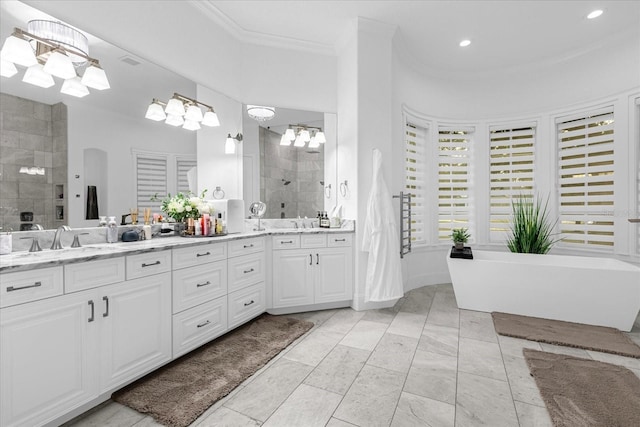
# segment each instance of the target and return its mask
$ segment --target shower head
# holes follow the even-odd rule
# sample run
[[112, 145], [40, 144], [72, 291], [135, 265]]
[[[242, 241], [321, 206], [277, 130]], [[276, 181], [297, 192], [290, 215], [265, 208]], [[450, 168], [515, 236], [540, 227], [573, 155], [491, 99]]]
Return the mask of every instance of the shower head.
[[285, 186], [290, 184], [291, 182], [291, 181], [283, 179], [282, 178], [282, 182], [285, 183], [282, 185], [286, 185]]

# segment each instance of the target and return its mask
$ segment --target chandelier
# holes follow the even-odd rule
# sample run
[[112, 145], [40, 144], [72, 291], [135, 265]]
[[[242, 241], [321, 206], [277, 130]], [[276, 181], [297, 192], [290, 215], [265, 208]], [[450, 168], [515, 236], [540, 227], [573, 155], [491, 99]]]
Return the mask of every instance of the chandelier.
[[[190, 130], [197, 130], [201, 129], [200, 124], [211, 127], [215, 127], [220, 126], [219, 119], [212, 106], [174, 92], [173, 97], [166, 103], [154, 98], [148, 108], [145, 117], [148, 119], [156, 121], [163, 121], [172, 126], [181, 126], [185, 129]], [[205, 113], [202, 112], [201, 106], [206, 109]]]
[[275, 115], [275, 108], [273, 107], [253, 105], [247, 105], [247, 112], [249, 117], [259, 122], [264, 122], [272, 119]]
[[[89, 94], [89, 88], [104, 90], [110, 88], [108, 80], [97, 59], [88, 56], [88, 41], [86, 36], [73, 28], [59, 22], [43, 20], [33, 20], [28, 22], [28, 32], [18, 28], [14, 28], [14, 32], [6, 39], [0, 53], [0, 75], [10, 78], [19, 72], [15, 65], [27, 68], [21, 81], [47, 89], [55, 84], [54, 76], [64, 80], [60, 92], [69, 95], [81, 98]], [[84, 68], [81, 78], [77, 71]]]
[[308, 148], [318, 148], [321, 144], [326, 142], [326, 138], [321, 128], [298, 124], [296, 125], [289, 125], [285, 132], [281, 138], [280, 145], [285, 146], [290, 146], [293, 142], [293, 146], [298, 147], [303, 147], [308, 143]]

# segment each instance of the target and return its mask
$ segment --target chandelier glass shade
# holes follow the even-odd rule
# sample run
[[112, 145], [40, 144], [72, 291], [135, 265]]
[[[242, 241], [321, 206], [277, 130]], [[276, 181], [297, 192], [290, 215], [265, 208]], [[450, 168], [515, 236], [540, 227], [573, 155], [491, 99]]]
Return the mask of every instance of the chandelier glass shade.
[[73, 28], [59, 22], [40, 20], [35, 20], [28, 23], [28, 32], [16, 27], [10, 36], [5, 39], [0, 55], [2, 61], [0, 73], [3, 77], [9, 78], [18, 73], [16, 65], [27, 68], [21, 81], [45, 88], [55, 85], [54, 76], [64, 80], [60, 93], [82, 98], [90, 93], [88, 87], [99, 90], [111, 88], [106, 74], [99, 64], [98, 60], [88, 56], [88, 41], [86, 36]]
[[298, 147], [303, 147], [308, 144], [308, 148], [318, 148], [322, 144], [326, 142], [326, 138], [321, 128], [298, 124], [296, 125], [290, 125], [282, 136], [280, 142], [280, 146], [290, 146], [293, 142], [293, 146]]
[[247, 105], [247, 112], [249, 117], [259, 122], [262, 122], [270, 120], [275, 116], [275, 107], [252, 105]]
[[[212, 106], [177, 93], [174, 93], [173, 97], [166, 103], [154, 98], [146, 111], [145, 118], [155, 121], [163, 121], [172, 126], [181, 126], [185, 129], [194, 131], [201, 129], [201, 125], [212, 127], [220, 126], [219, 119]], [[204, 115], [201, 107], [206, 108]]]

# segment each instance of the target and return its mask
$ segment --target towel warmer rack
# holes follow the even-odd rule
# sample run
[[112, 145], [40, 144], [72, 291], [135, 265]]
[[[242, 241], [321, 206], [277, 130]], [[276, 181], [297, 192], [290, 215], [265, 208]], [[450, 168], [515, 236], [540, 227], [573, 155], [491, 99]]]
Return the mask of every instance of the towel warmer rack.
[[406, 193], [400, 192], [399, 195], [394, 195], [393, 198], [398, 198], [400, 202], [399, 215], [400, 213], [400, 236], [399, 234], [400, 242], [400, 257], [403, 258], [405, 254], [411, 253], [411, 231], [412, 227], [411, 210], [411, 193]]

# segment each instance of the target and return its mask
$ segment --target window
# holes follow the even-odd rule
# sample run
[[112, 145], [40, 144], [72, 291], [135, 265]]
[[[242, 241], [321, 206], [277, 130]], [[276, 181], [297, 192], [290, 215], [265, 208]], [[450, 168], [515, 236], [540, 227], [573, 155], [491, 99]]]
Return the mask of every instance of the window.
[[167, 183], [168, 168], [167, 167], [167, 159], [162, 157], [154, 157], [142, 154], [136, 155], [136, 162], [137, 204], [138, 208], [144, 208], [148, 207], [159, 210], [160, 202], [150, 200], [153, 196], [157, 195], [160, 199], [166, 197], [168, 192]]
[[[174, 194], [178, 192], [188, 192], [189, 188], [187, 175], [190, 170], [197, 165], [195, 156], [147, 152], [134, 151], [135, 176], [136, 180], [136, 201], [138, 208], [142, 208], [149, 207], [156, 211], [160, 211], [161, 200], [169, 194]], [[158, 201], [152, 201], [151, 198], [157, 195]]]
[[614, 118], [612, 110], [593, 113], [557, 121], [559, 190], [559, 206], [560, 228], [564, 246], [607, 249], [612, 251], [614, 243]]
[[[189, 171], [197, 166], [197, 161], [194, 159], [184, 159], [180, 158], [176, 160], [176, 175], [177, 181], [176, 186], [177, 192], [182, 192], [186, 193], [190, 190], [189, 183], [188, 175]], [[195, 188], [194, 192], [198, 190]]]
[[450, 241], [452, 229], [461, 227], [468, 228], [473, 239], [474, 232], [473, 227], [474, 208], [472, 199], [471, 184], [472, 138], [474, 129], [459, 127], [440, 127], [438, 142], [438, 241]]
[[522, 126], [506, 129], [495, 128], [490, 130], [490, 240], [495, 242], [504, 240], [510, 228], [511, 206], [512, 199], [517, 198], [521, 195], [531, 197], [534, 193], [534, 160], [535, 126]]
[[411, 230], [412, 244], [426, 244], [426, 197], [425, 193], [426, 189], [425, 182], [425, 151], [427, 136], [427, 128], [416, 125], [407, 121], [405, 128], [405, 192], [412, 194], [412, 217]]

